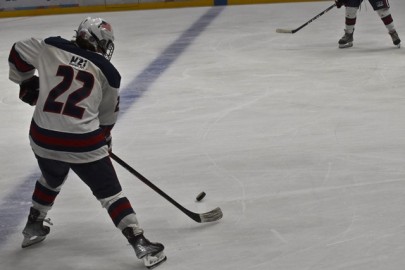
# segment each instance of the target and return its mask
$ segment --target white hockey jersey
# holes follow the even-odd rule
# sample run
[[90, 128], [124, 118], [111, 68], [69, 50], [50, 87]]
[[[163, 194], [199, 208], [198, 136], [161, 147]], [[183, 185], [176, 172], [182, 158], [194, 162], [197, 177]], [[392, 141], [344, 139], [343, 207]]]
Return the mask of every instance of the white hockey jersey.
[[9, 58], [10, 74], [9, 79], [18, 84], [34, 75], [37, 69], [39, 77], [40, 89], [30, 129], [30, 138], [31, 146], [35, 154], [41, 157], [73, 163], [81, 163], [92, 162], [108, 155], [108, 150], [105, 139], [106, 132], [110, 132], [116, 121], [119, 108], [119, 91], [121, 77], [119, 73], [111, 63], [100, 54], [79, 48], [74, 43], [60, 37], [52, 37], [44, 39], [33, 38], [17, 42], [12, 47]]

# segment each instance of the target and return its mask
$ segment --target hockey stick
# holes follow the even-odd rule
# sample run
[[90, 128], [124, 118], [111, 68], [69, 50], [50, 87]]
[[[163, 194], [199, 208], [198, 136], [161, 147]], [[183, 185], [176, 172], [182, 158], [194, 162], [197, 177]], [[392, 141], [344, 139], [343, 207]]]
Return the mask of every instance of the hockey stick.
[[324, 15], [324, 14], [332, 9], [337, 5], [335, 4], [333, 4], [333, 5], [329, 7], [314, 17], [310, 20], [305, 23], [299, 27], [295, 29], [276, 29], [276, 32], [279, 33], [289, 33], [293, 34], [295, 33], [309, 24], [320, 17], [320, 16]]
[[170, 202], [188, 216], [195, 221], [199, 223], [203, 223], [216, 221], [222, 218], [223, 216], [222, 210], [218, 207], [208, 212], [199, 214], [200, 213], [195, 213], [187, 209], [181, 205], [177, 202], [156, 186], [145, 177], [138, 172], [117, 156], [114, 153], [110, 152], [110, 157], [136, 177], [155, 191], [160, 195]]

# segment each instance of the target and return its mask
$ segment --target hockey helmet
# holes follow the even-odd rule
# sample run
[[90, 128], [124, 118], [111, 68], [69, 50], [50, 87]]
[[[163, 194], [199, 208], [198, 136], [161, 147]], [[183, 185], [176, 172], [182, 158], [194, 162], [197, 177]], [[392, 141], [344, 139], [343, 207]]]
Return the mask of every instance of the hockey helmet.
[[111, 59], [114, 49], [114, 35], [113, 30], [110, 24], [101, 18], [96, 18], [88, 17], [81, 22], [79, 26], [76, 34], [76, 38], [80, 38], [86, 41], [93, 47], [94, 47], [94, 51], [104, 54], [102, 55], [109, 60]]

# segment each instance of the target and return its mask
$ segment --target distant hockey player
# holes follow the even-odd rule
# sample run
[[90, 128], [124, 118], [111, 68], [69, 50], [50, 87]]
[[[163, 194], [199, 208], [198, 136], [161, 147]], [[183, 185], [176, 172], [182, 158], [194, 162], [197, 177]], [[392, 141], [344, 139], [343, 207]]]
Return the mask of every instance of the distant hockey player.
[[[80, 23], [74, 39], [70, 41], [59, 37], [50, 37], [43, 39], [32, 38], [16, 42], [12, 47], [9, 57], [9, 79], [20, 86], [19, 99], [35, 107], [29, 133], [31, 146], [39, 165], [42, 175], [36, 183], [32, 198], [32, 204], [26, 225], [23, 231], [23, 248], [43, 241], [50, 231], [49, 226], [45, 226], [44, 222], [50, 223], [46, 217], [68, 175], [70, 169], [76, 173], [91, 190], [93, 194], [107, 211], [116, 227], [120, 229], [134, 249], [137, 257], [143, 260], [148, 269], [154, 267], [166, 260], [163, 244], [150, 242], [144, 237], [143, 230], [138, 223], [137, 217], [129, 201], [122, 193], [122, 189], [109, 156], [111, 149], [111, 130], [115, 124], [119, 108], [119, 91], [121, 76], [110, 61], [114, 48], [114, 37], [111, 25], [103, 19], [89, 17]], [[34, 75], [37, 70], [39, 77]]]
[[[363, 0], [335, 0], [337, 7], [340, 8], [343, 4], [345, 7], [345, 33], [343, 37], [339, 40], [339, 48], [347, 48], [353, 46], [353, 33], [355, 29], [356, 20], [358, 11]], [[394, 45], [400, 47], [401, 40], [400, 39], [394, 25], [392, 16], [391, 15], [389, 1], [387, 0], [369, 0], [370, 3], [375, 11], [377, 12], [388, 31], [388, 32], [392, 39]]]

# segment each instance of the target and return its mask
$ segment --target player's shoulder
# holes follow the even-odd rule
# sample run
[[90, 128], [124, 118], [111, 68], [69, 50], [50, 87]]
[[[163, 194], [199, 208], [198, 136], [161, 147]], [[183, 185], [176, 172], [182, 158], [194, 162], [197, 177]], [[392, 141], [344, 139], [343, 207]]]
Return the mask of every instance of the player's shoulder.
[[31, 47], [34, 46], [36, 47], [41, 45], [43, 43], [43, 39], [41, 38], [34, 37], [30, 37], [18, 41], [13, 44], [16, 45], [23, 45]]
[[46, 44], [53, 45], [66, 46], [70, 44], [71, 44], [71, 42], [59, 36], [54, 36], [46, 38], [45, 37], [44, 41]]
[[91, 51], [85, 50], [79, 47], [73, 42], [65, 39], [59, 36], [54, 37], [45, 38], [44, 42], [47, 44], [81, 57], [86, 59], [91, 62], [99, 68], [107, 79], [109, 83], [112, 87], [119, 88], [120, 86], [121, 77], [119, 72], [110, 61], [100, 54]]

